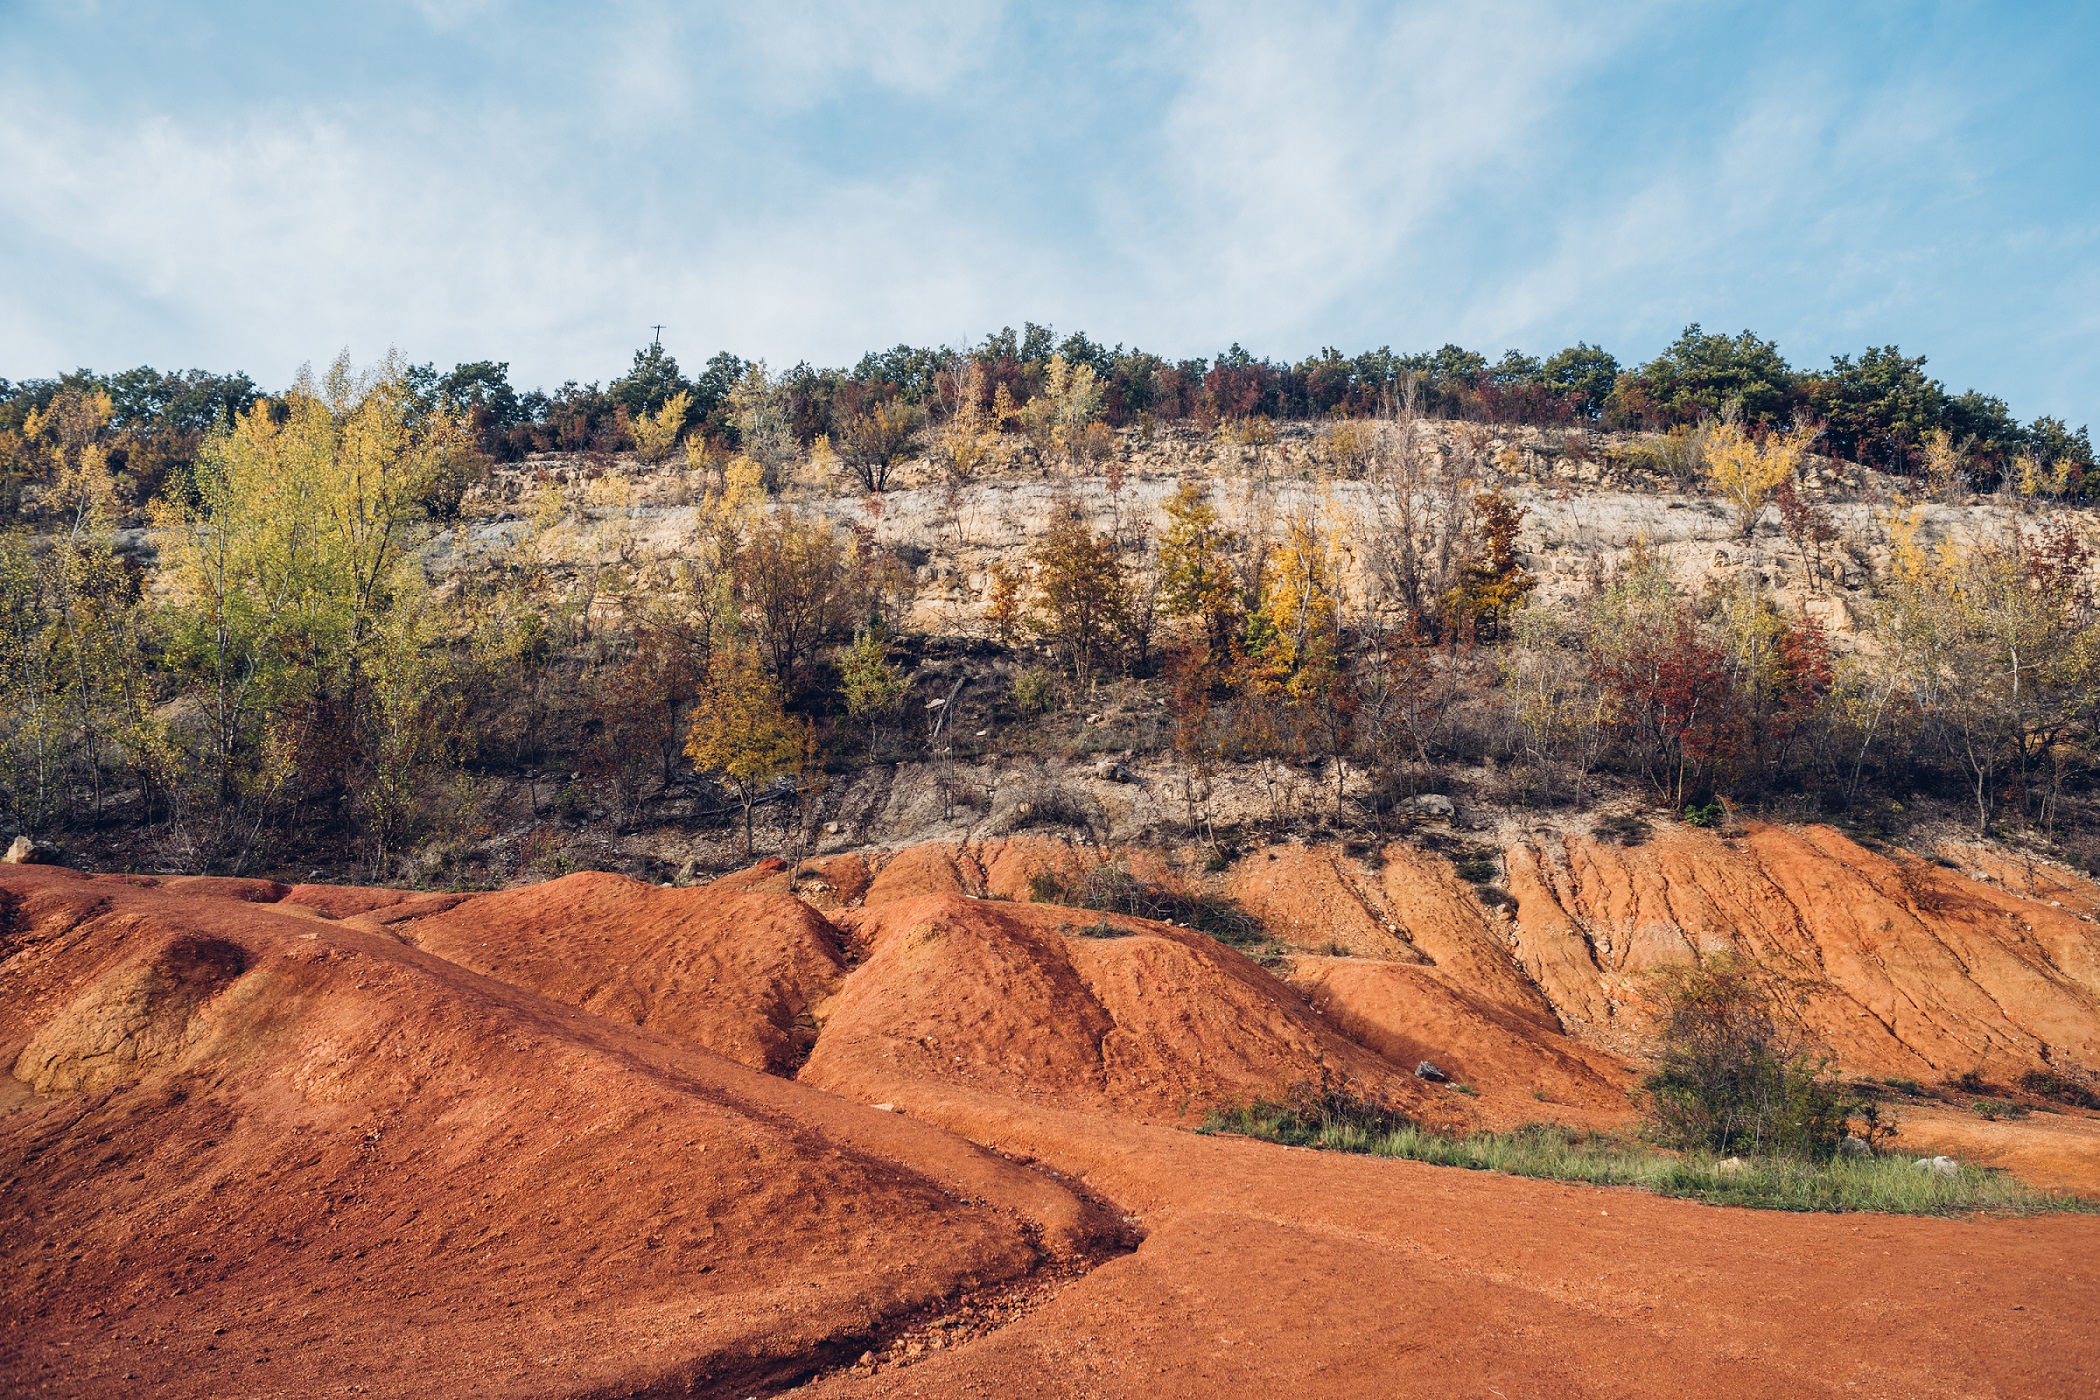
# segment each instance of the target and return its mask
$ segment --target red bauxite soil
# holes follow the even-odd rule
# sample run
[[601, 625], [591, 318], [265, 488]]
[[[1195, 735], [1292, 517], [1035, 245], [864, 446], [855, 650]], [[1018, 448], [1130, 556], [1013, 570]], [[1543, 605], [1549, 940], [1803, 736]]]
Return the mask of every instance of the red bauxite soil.
[[1116, 1248], [1124, 1227], [1048, 1175], [1012, 1165], [949, 1134], [747, 1069], [709, 1051], [520, 992], [381, 934], [229, 898], [172, 895], [54, 870], [9, 870], [0, 1053], [10, 1060], [0, 1198], [0, 1373], [6, 1392], [84, 1395], [545, 1394], [746, 1393], [858, 1354], [885, 1324], [945, 1297]]
[[[802, 1385], [812, 1395], [2085, 1395], [2100, 1393], [2100, 1217], [1944, 1221], [1756, 1212], [1199, 1136], [1184, 1131], [1212, 1102], [1339, 1077], [1433, 1122], [1622, 1121], [1643, 972], [1723, 943], [1826, 984], [1817, 1025], [1853, 1069], [1921, 1076], [2074, 1063], [2100, 1043], [2100, 889], [1965, 849], [1958, 870], [1864, 851], [1828, 830], [1757, 828], [1734, 839], [1675, 831], [1633, 850], [1557, 838], [1505, 854], [1515, 913], [1481, 902], [1441, 855], [1400, 846], [1369, 862], [1294, 846], [1255, 853], [1222, 881], [1293, 947], [1267, 969], [1185, 928], [1026, 902], [1032, 873], [1095, 856], [1043, 841], [931, 846], [670, 891], [596, 873], [481, 897], [0, 868], [0, 1330], [0, 1392], [61, 1395], [763, 1395]], [[1901, 1143], [1999, 1161], [2041, 1182], [2100, 1192], [2100, 1119], [2074, 1112], [2003, 1124], [1942, 1107], [1909, 1112]], [[1428, 1057], [1474, 1093], [1415, 1079]]]

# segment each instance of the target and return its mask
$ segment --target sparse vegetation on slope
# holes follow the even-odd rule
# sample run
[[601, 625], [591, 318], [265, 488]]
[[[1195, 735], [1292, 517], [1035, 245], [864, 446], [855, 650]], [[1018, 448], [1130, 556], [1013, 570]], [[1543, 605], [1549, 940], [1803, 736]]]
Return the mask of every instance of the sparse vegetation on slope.
[[[1002, 751], [1060, 763], [1101, 754], [1171, 762], [1182, 833], [1218, 846], [1276, 834], [1390, 835], [1466, 773], [1503, 808], [1581, 806], [1610, 790], [1725, 828], [1731, 806], [1842, 817], [1870, 836], [1919, 801], [1962, 805], [1982, 832], [2022, 828], [2070, 856], [2088, 853], [2100, 669], [2090, 533], [2074, 509], [2100, 489], [2085, 435], [1941, 388], [1892, 348], [1804, 373], [1755, 336], [1686, 335], [1638, 369], [1586, 345], [1551, 356], [1328, 354], [1291, 366], [1232, 351], [1178, 364], [1033, 326], [960, 349], [895, 348], [847, 370], [774, 373], [727, 354], [690, 379], [659, 345], [609, 385], [518, 395], [501, 365], [335, 367], [264, 399], [241, 377], [118, 375], [1, 385], [0, 819], [135, 864], [217, 871], [344, 869], [397, 880], [499, 883], [577, 860], [557, 847], [586, 829], [609, 845], [646, 827], [727, 853], [732, 823], [795, 854], [817, 844], [827, 798], [878, 764], [938, 764], [942, 820], [990, 805], [955, 765]], [[1576, 574], [1555, 568], [1539, 524], [1571, 483], [1710, 494], [1669, 508], [1733, 516], [1720, 564], [1683, 568], [1642, 543]], [[762, 657], [784, 732], [808, 736], [802, 758], [737, 775], [709, 741], [708, 681], [726, 655]], [[1928, 513], [1989, 494], [1994, 528], [1941, 539]], [[1260, 786], [1266, 812], [1221, 812], [1220, 777]], [[1003, 490], [999, 544], [987, 552], [989, 500]], [[1084, 799], [1041, 808], [1092, 817]]]

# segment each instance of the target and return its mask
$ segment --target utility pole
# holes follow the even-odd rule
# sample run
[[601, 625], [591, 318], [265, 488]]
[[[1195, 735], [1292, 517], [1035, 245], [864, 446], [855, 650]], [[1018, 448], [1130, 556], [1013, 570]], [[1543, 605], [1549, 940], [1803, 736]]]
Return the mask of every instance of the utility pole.
[[660, 336], [661, 330], [665, 328], [662, 324], [652, 325], [652, 330], [654, 334], [653, 344], [660, 346]]

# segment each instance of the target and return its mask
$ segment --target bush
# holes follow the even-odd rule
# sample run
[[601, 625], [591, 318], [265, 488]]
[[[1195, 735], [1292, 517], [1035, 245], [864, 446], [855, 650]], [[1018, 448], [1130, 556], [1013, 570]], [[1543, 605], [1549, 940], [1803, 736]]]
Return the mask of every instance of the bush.
[[2035, 1097], [2052, 1100], [2085, 1109], [2100, 1110], [2100, 1096], [2083, 1084], [2064, 1074], [2048, 1070], [2034, 1069], [2022, 1073], [2016, 1082], [2020, 1090]]
[[1055, 677], [1042, 668], [1028, 667], [1015, 673], [1011, 686], [1011, 696], [1016, 709], [1023, 715], [1046, 713], [1056, 706], [1057, 688]]
[[1827, 1060], [1812, 1053], [1754, 970], [1726, 957], [1664, 973], [1659, 985], [1660, 1023], [1657, 1067], [1642, 1081], [1648, 1132], [1663, 1145], [1688, 1150], [1814, 1157], [1829, 1156], [1848, 1132], [1852, 1100], [1841, 1085], [1826, 1075]]

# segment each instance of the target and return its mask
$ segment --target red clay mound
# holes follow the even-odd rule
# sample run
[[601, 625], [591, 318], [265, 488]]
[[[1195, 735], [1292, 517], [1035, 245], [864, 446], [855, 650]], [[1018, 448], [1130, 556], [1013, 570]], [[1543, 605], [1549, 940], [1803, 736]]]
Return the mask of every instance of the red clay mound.
[[1563, 1014], [1598, 1029], [1637, 1026], [1642, 975], [1660, 967], [1724, 949], [1819, 988], [1806, 1017], [1849, 1073], [1947, 1075], [1985, 1066], [2007, 1076], [2046, 1062], [2100, 1065], [2100, 928], [2066, 908], [1909, 857], [1871, 853], [1829, 828], [1756, 827], [1738, 840], [1682, 829], [1630, 850], [1580, 839], [1510, 852], [1511, 891], [1519, 901], [1518, 957]]
[[1381, 853], [1376, 875], [1333, 849], [1283, 845], [1255, 852], [1238, 864], [1226, 879], [1226, 892], [1243, 908], [1260, 919], [1272, 938], [1315, 954], [1340, 950], [1358, 958], [1435, 966], [1449, 984], [1494, 1004], [1554, 1035], [1563, 1029], [1550, 1004], [1510, 951], [1506, 921], [1490, 913], [1445, 857], [1396, 842]]
[[211, 896], [253, 903], [275, 903], [285, 898], [291, 888], [274, 881], [254, 878], [174, 875], [114, 875], [95, 878], [117, 881], [138, 888], [162, 889], [170, 893]]
[[795, 898], [716, 884], [692, 889], [663, 889], [609, 873], [580, 873], [537, 885], [473, 898], [399, 928], [415, 945], [465, 967], [607, 1018], [691, 1040], [754, 1068], [787, 1073], [800, 1064], [817, 1035], [816, 1008], [834, 992], [845, 965], [836, 933], [823, 916]]
[[866, 894], [874, 872], [868, 860], [857, 852], [805, 860], [797, 866], [779, 858], [768, 858], [751, 867], [719, 877], [709, 883], [708, 888], [795, 895], [821, 910], [856, 904]]
[[[833, 1004], [801, 1080], [864, 1100], [887, 1098], [899, 1083], [953, 1084], [1059, 1106], [1169, 1121], [1183, 1120], [1224, 1099], [1339, 1075], [1399, 1102], [1419, 1104], [1429, 1096], [1420, 1082], [1330, 1031], [1279, 980], [1203, 935], [1149, 922], [1085, 911], [936, 894], [878, 904], [839, 918], [868, 952]], [[1121, 936], [1089, 936], [1082, 930], [1113, 930]]]
[[1272, 938], [1293, 947], [1322, 952], [1340, 951], [1357, 956], [1411, 962], [1424, 960], [1399, 930], [1385, 918], [1374, 894], [1365, 888], [1356, 869], [1331, 849], [1279, 844], [1255, 851], [1238, 863], [1225, 879], [1226, 894], [1260, 921]]
[[891, 855], [874, 877], [861, 902], [867, 908], [931, 894], [980, 895], [985, 893], [984, 871], [965, 848], [955, 843], [920, 843]]
[[1539, 1026], [1537, 1022], [1446, 978], [1439, 969], [1355, 958], [1299, 956], [1290, 976], [1335, 1030], [1408, 1071], [1427, 1059], [1451, 1078], [1479, 1092], [1496, 1122], [1536, 1120], [1572, 1107], [1619, 1119], [1629, 1108], [1625, 1090], [1630, 1078], [1618, 1060]]
[[921, 843], [894, 853], [866, 887], [862, 905], [867, 907], [934, 894], [954, 894], [1026, 902], [1032, 898], [1033, 878], [1044, 872], [1066, 869], [1075, 861], [1095, 862], [1101, 858], [1097, 851], [1079, 851], [1067, 840], [1019, 835], [972, 845], [943, 842]]
[[963, 1288], [1026, 1274], [1043, 1256], [1093, 1248], [1109, 1237], [1096, 1212], [1053, 1183], [907, 1118], [868, 1111], [649, 1032], [616, 1025], [477, 975], [377, 933], [221, 898], [181, 897], [29, 866], [0, 876], [8, 916], [0, 982], [0, 1054], [15, 1070], [0, 1089], [0, 1388], [14, 1394], [200, 1396], [374, 1392], [402, 1395], [746, 1394], [856, 1355], [882, 1321]]
[[473, 896], [459, 893], [427, 892], [371, 887], [302, 884], [291, 888], [280, 903], [287, 906], [312, 909], [328, 918], [369, 918], [381, 924], [389, 924], [447, 910]]
[[[1032, 900], [1035, 879], [1040, 875], [1068, 870], [1078, 863], [1094, 863], [1101, 858], [1098, 848], [1075, 848], [1070, 841], [1036, 836], [1017, 836], [987, 843], [976, 853], [985, 873], [985, 895], [1023, 902]], [[1142, 865], [1146, 852], [1129, 852], [1127, 857]]]

